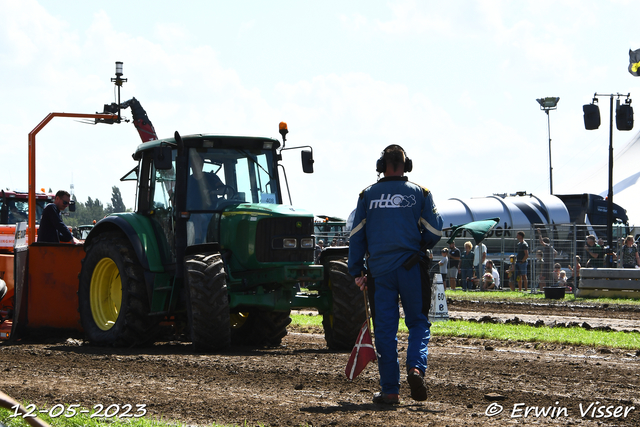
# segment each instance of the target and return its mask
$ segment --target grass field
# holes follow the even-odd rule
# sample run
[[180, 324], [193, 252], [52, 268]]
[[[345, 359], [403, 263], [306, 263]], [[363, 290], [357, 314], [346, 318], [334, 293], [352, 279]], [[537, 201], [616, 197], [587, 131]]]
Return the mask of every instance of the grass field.
[[[525, 325], [480, 323], [465, 321], [451, 321], [444, 322], [435, 322], [431, 329], [432, 336], [445, 336], [517, 341], [526, 342], [554, 343], [570, 345], [577, 345], [596, 346], [640, 350], [640, 333], [632, 332], [610, 332], [584, 329], [579, 327], [537, 327]], [[544, 300], [544, 294], [536, 294], [506, 291], [494, 292], [468, 292], [447, 290], [445, 293], [448, 299], [457, 300], [476, 300], [513, 302], [538, 300], [553, 304], [610, 305], [639, 305], [640, 301], [628, 299], [594, 299], [576, 298], [571, 294], [567, 294], [564, 300]], [[303, 331], [322, 332], [321, 316], [292, 315], [292, 324]], [[402, 318], [399, 325], [399, 332], [408, 332]]]
[[595, 305], [608, 304], [613, 305], [617, 304], [626, 305], [640, 305], [640, 299], [585, 298], [577, 298], [571, 293], [567, 293], [564, 300], [545, 300], [544, 293], [536, 293], [512, 291], [466, 292], [459, 290], [445, 290], [446, 297], [455, 300], [479, 300], [523, 302], [535, 300], [539, 300], [550, 303], [569, 303], [567, 304], [577, 303], [589, 305]]
[[[570, 345], [579, 345], [631, 349], [640, 349], [640, 333], [632, 332], [611, 332], [588, 330], [577, 327], [570, 328], [556, 327], [537, 327], [526, 325], [498, 324], [492, 324], [450, 320], [446, 322], [434, 322], [431, 329], [432, 336], [445, 336], [517, 341], [526, 342], [554, 343]], [[322, 332], [321, 316], [297, 315], [292, 315], [292, 325], [299, 327], [304, 331]], [[405, 333], [409, 332], [402, 318], [399, 325], [399, 331]]]

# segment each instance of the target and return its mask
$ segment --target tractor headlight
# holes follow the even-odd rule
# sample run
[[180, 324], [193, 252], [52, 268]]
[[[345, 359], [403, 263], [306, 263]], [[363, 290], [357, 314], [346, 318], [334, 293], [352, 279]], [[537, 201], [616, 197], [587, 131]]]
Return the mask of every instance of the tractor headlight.
[[315, 246], [315, 239], [311, 237], [312, 238], [302, 238], [300, 241], [300, 247], [303, 249], [313, 249]]
[[286, 249], [295, 249], [297, 246], [297, 240], [294, 238], [284, 238], [283, 241], [283, 248]]

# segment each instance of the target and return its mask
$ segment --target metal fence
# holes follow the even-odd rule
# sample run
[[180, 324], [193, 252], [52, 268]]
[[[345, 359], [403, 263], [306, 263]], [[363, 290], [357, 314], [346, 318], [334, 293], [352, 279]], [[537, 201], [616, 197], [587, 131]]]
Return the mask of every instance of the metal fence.
[[[501, 285], [503, 289], [508, 289], [510, 282], [517, 288], [514, 279], [514, 274], [510, 272], [511, 262], [510, 257], [516, 255], [517, 245], [516, 232], [521, 231], [525, 232], [525, 240], [529, 245], [528, 282], [528, 290], [537, 291], [546, 286], [554, 286], [557, 282], [554, 265], [559, 264], [561, 268], [566, 274], [570, 287], [575, 288], [573, 274], [579, 261], [582, 267], [587, 267], [588, 256], [585, 251], [585, 243], [587, 235], [594, 235], [598, 239], [602, 239], [601, 246], [606, 247], [607, 253], [616, 253], [618, 248], [622, 246], [626, 235], [626, 230], [622, 227], [618, 228], [614, 227], [614, 244], [610, 251], [606, 245], [606, 226], [579, 225], [573, 224], [534, 224], [527, 230], [499, 230], [495, 233], [491, 233], [483, 242], [487, 248], [486, 260], [492, 260], [500, 273]], [[445, 235], [433, 250], [434, 269], [437, 269], [437, 263], [441, 258], [441, 249], [449, 246], [446, 242], [450, 238], [445, 231]], [[471, 237], [464, 234], [456, 239], [456, 247], [464, 253], [464, 243], [468, 241], [475, 247], [475, 242]], [[605, 259], [605, 266], [615, 266], [614, 256], [608, 255]]]

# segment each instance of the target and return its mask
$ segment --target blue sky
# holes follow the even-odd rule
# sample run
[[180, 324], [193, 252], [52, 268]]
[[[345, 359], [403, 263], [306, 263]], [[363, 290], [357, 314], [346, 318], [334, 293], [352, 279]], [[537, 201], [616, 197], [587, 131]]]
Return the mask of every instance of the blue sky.
[[[596, 131], [583, 130], [582, 105], [590, 102], [595, 92], [640, 95], [640, 81], [627, 72], [628, 50], [640, 48], [640, 37], [635, 30], [640, 3], [628, 1], [347, 1], [258, 1], [139, 1], [117, 6], [102, 2], [66, 1], [0, 0], [0, 68], [3, 78], [0, 111], [0, 142], [6, 165], [0, 169], [0, 187], [27, 189], [27, 134], [51, 111], [92, 113], [113, 100], [114, 61], [124, 61], [123, 101], [135, 96], [144, 106], [160, 137], [181, 133], [219, 133], [278, 137], [278, 122], [289, 123], [288, 145], [313, 145], [316, 173], [303, 175], [297, 151], [283, 153], [294, 204], [315, 213], [346, 217], [355, 206], [358, 192], [376, 180], [375, 162], [384, 147], [394, 142], [403, 146], [415, 164], [408, 178], [432, 190], [436, 201], [519, 191], [543, 194], [550, 192], [547, 117], [539, 108], [536, 97], [559, 96], [558, 110], [551, 112], [553, 179], [555, 193], [600, 192], [607, 188], [606, 171], [598, 188], [581, 186], [584, 178], [605, 167], [608, 154], [608, 99], [600, 99], [603, 125]], [[54, 119], [38, 136], [37, 188], [68, 189], [73, 182], [78, 199], [85, 202], [88, 195], [108, 203], [113, 184], [121, 188], [126, 206], [134, 206], [134, 186], [118, 179], [135, 165], [130, 156], [140, 141], [132, 124], [88, 126], [69, 119]], [[614, 131], [614, 147], [618, 151], [638, 133]]]

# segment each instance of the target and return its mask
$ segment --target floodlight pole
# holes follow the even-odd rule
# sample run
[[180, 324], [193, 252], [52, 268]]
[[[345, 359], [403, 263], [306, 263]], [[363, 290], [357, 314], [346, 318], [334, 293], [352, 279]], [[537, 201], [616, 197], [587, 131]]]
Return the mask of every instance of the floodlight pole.
[[550, 194], [553, 195], [553, 190], [552, 169], [552, 153], [551, 146], [550, 125], [550, 120], [549, 109], [544, 110], [547, 116], [548, 120], [548, 125], [549, 147], [549, 168], [550, 190]]
[[547, 97], [537, 99], [541, 109], [546, 113], [548, 121], [549, 150], [549, 170], [550, 190], [550, 194], [553, 194], [552, 164], [551, 147], [550, 121], [549, 111], [557, 109], [557, 104], [560, 98], [558, 97]]
[[610, 95], [610, 118], [609, 141], [609, 156], [608, 179], [607, 213], [607, 240], [610, 251], [613, 247], [613, 230], [612, 226], [613, 218], [613, 163], [614, 159], [613, 152], [613, 95]]

